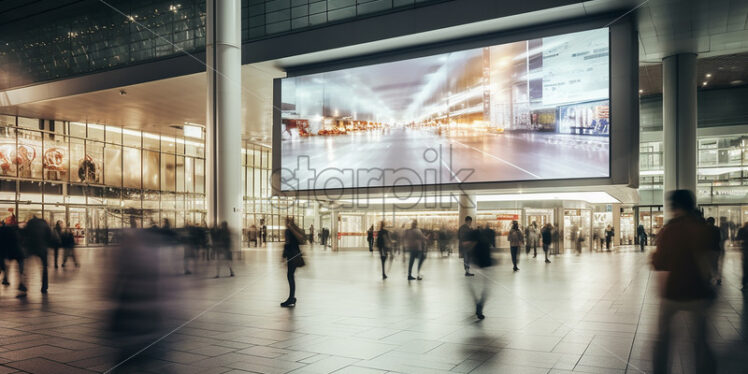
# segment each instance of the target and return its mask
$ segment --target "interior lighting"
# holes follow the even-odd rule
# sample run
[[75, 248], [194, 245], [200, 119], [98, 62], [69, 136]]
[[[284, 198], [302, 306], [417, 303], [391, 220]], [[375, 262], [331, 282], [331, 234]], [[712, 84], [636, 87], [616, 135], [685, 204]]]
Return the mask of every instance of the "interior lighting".
[[202, 139], [203, 135], [202, 127], [200, 126], [193, 125], [189, 124], [185, 124], [183, 127], [183, 133], [185, 137], [193, 138]]
[[709, 78], [713, 75], [710, 73], [708, 73], [705, 75], [707, 79], [708, 78]]
[[707, 86], [708, 82], [704, 81], [703, 83], [702, 81], [702, 86]]

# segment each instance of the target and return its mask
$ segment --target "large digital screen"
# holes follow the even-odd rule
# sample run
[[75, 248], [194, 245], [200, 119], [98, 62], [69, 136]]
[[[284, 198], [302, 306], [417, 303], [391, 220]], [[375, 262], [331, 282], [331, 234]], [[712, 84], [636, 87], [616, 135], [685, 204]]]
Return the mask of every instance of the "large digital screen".
[[610, 60], [608, 27], [392, 62], [286, 78], [281, 81], [279, 135], [280, 139], [281, 190], [313, 190], [486, 182], [499, 182], [610, 177]]

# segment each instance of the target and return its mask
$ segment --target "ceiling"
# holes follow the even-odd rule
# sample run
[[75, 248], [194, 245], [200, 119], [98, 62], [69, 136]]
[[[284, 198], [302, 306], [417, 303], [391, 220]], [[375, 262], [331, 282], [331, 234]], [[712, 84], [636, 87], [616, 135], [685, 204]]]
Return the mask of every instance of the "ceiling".
[[[204, 73], [200, 73], [106, 90], [25, 104], [8, 108], [4, 113], [31, 117], [105, 124], [114, 124], [132, 128], [157, 132], [172, 131], [172, 126], [179, 126], [187, 122], [204, 124], [206, 116], [206, 104], [207, 78]], [[243, 104], [242, 113], [245, 126], [244, 133], [245, 139], [266, 142], [269, 134], [265, 130], [271, 128], [272, 110], [272, 84], [274, 78], [285, 76], [283, 72], [268, 64], [242, 65], [242, 86]]]
[[[640, 66], [640, 85], [644, 95], [661, 92], [661, 58], [678, 52], [697, 52], [699, 56], [699, 77], [708, 83], [704, 89], [742, 85], [748, 82], [748, 0], [593, 0], [533, 13], [519, 21], [519, 17], [486, 21], [381, 41], [247, 65], [242, 67], [245, 138], [266, 142], [271, 134], [272, 124], [272, 78], [283, 76], [286, 67], [324, 61], [427, 43], [431, 43], [519, 26], [529, 18], [535, 22], [550, 22], [560, 17], [570, 18], [603, 13], [615, 10], [628, 10], [634, 15], [639, 29]], [[180, 77], [9, 107], [0, 110], [28, 116], [124, 125], [128, 127], [157, 130], [188, 122], [203, 123], [205, 118], [206, 80], [204, 73]], [[81, 3], [73, 0], [57, 1], [35, 1], [5, 0], [0, 3], [0, 23], [16, 17], [24, 17], [35, 11], [44, 12], [55, 6]], [[383, 78], [378, 78], [376, 84], [389, 93], [389, 100], [394, 106], [400, 99], [402, 85], [419, 86], [423, 83], [414, 81], [411, 74], [398, 74], [390, 72]], [[122, 89], [127, 95], [120, 95]]]
[[[697, 75], [699, 82], [699, 89], [711, 89], [735, 87], [748, 84], [748, 53], [741, 53], [697, 59]], [[662, 63], [640, 65], [639, 76], [640, 93], [644, 95], [661, 94], [662, 90]]]

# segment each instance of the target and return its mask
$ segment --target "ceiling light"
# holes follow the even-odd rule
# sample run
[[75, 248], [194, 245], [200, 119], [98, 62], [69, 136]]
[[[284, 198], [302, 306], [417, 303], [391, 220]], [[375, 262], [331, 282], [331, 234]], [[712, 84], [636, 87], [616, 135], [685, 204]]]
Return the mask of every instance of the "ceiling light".
[[706, 86], [708, 84], [705, 80], [703, 83], [702, 81], [702, 86]]
[[185, 124], [183, 127], [183, 133], [185, 137], [193, 138], [202, 139], [203, 135], [202, 127], [198, 126]]
[[639, 92], [640, 94], [644, 92], [644, 90], [643, 89], [639, 89]]
[[739, 85], [745, 82], [742, 80], [734, 80], [729, 83], [732, 85]]
[[708, 73], [705, 75], [707, 79], [708, 78], [709, 78], [713, 75], [710, 73]]

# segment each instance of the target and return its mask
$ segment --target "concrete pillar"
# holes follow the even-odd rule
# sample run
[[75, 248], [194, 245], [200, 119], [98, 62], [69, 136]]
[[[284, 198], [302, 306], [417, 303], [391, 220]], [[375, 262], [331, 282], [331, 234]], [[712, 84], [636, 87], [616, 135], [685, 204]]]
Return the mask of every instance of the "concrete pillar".
[[561, 207], [555, 208], [554, 213], [554, 223], [558, 231], [558, 235], [559, 239], [558, 242], [554, 243], [555, 246], [553, 254], [559, 254], [564, 253], [564, 209], [562, 205]]
[[471, 194], [461, 194], [459, 198], [458, 209], [458, 227], [464, 224], [465, 216], [471, 216], [473, 219], [474, 225], [477, 221], [476, 213], [477, 211], [477, 203], [475, 195]]
[[[664, 172], [664, 193], [677, 189], [687, 189], [696, 192], [697, 142], [697, 82], [696, 53], [683, 53], [663, 58], [663, 120]], [[669, 212], [665, 208], [665, 220], [669, 219]]]
[[628, 244], [626, 243], [621, 243], [621, 240], [623, 237], [621, 230], [621, 204], [612, 204], [612, 223], [614, 230], [613, 244], [617, 246], [623, 244]]
[[206, 193], [208, 216], [208, 223], [212, 225], [226, 221], [234, 236], [234, 250], [239, 248], [241, 241], [242, 187], [241, 174], [241, 141], [242, 137], [241, 82], [241, 0], [207, 0], [206, 33], [206, 55], [208, 83], [206, 131]]
[[330, 231], [331, 249], [333, 251], [337, 251], [339, 246], [338, 232], [339, 228], [339, 212], [336, 210], [331, 210], [331, 227]]

